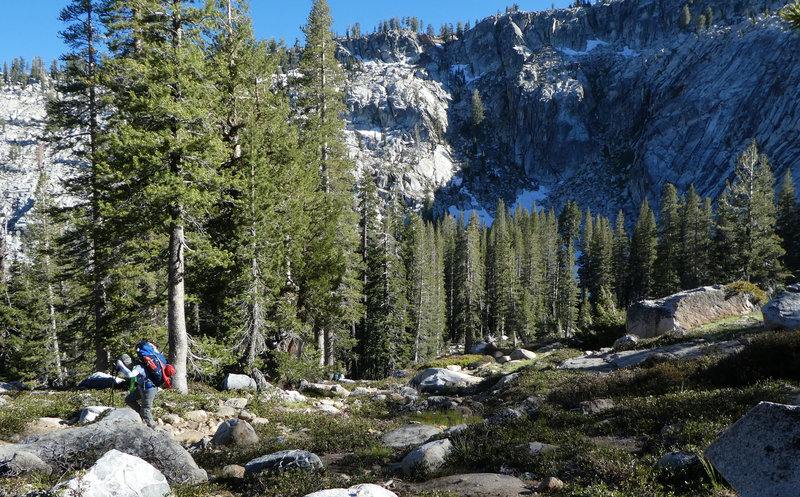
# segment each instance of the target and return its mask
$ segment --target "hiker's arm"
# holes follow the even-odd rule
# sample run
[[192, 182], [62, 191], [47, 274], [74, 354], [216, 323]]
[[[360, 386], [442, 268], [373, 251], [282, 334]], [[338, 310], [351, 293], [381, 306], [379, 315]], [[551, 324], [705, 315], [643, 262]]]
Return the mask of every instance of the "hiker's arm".
[[117, 360], [117, 365], [120, 371], [124, 373], [129, 378], [131, 378], [138, 375], [138, 373], [132, 371], [126, 367], [124, 363], [120, 360]]

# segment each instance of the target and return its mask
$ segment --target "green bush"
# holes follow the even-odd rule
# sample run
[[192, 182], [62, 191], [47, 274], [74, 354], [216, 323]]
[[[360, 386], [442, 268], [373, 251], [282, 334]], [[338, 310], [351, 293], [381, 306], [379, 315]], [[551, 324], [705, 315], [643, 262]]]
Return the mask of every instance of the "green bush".
[[750, 300], [757, 305], [762, 306], [768, 302], [768, 298], [766, 292], [758, 287], [758, 286], [752, 283], [744, 281], [737, 281], [726, 285], [726, 297], [729, 298], [736, 294], [745, 294], [750, 297]]
[[738, 353], [724, 358], [704, 371], [698, 379], [706, 381], [716, 386], [740, 386], [751, 385], [767, 379], [800, 381], [800, 330], [782, 331], [768, 332], [755, 337]]

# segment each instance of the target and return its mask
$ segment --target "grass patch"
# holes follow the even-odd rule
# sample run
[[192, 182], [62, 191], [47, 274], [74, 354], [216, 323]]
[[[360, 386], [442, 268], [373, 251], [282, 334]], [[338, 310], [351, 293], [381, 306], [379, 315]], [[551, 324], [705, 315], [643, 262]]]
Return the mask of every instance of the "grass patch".
[[444, 357], [429, 361], [418, 366], [417, 369], [421, 371], [430, 368], [445, 368], [448, 366], [456, 365], [465, 368], [471, 364], [475, 363], [478, 364], [492, 362], [495, 360], [489, 356], [474, 354], [467, 354], [465, 355], [455, 355]]
[[53, 417], [68, 420], [78, 415], [81, 409], [85, 406], [100, 403], [89, 394], [77, 394], [73, 392], [58, 392], [45, 394], [41, 392], [24, 391], [6, 396], [9, 401], [9, 405], [3, 407], [0, 419], [0, 440], [6, 440], [13, 435], [21, 432], [28, 421], [43, 417]]
[[409, 418], [409, 422], [416, 422], [436, 426], [455, 426], [461, 424], [469, 424], [479, 422], [483, 419], [479, 416], [450, 410], [441, 410], [437, 411], [429, 411], [414, 413]]

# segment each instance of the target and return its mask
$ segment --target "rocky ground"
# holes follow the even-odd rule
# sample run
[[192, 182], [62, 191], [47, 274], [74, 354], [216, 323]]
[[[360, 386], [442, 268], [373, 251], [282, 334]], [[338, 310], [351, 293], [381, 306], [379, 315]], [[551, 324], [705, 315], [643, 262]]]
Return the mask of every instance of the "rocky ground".
[[[762, 401], [794, 403], [797, 393], [792, 386], [800, 379], [794, 359], [800, 351], [800, 332], [764, 332], [757, 314], [715, 323], [682, 336], [617, 343], [617, 350], [582, 351], [559, 344], [530, 344], [527, 350], [485, 348], [480, 354], [448, 356], [384, 381], [303, 382], [294, 389], [274, 387], [268, 391], [221, 390], [195, 383], [189, 396], [162, 391], [156, 401], [157, 430], [146, 429], [132, 411], [125, 410], [122, 390], [45, 391], [20, 389], [19, 383], [0, 384], [0, 483], [0, 495], [48, 495], [53, 487], [89, 489], [97, 472], [104, 475], [147, 461], [157, 468], [147, 488], [158, 489], [168, 484], [176, 496], [291, 496], [372, 495], [379, 496], [656, 495], [735, 496], [703, 452], [727, 428]], [[99, 495], [108, 495], [110, 479], [102, 478]]]

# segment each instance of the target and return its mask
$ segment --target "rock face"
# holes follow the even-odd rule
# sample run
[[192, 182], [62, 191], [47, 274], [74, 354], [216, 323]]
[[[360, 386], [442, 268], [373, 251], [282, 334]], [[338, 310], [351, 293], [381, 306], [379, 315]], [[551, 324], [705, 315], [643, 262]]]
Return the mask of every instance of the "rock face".
[[671, 332], [680, 332], [727, 317], [745, 314], [754, 311], [754, 306], [746, 295], [737, 293], [732, 294], [722, 285], [709, 286], [678, 293], [662, 299], [641, 301], [628, 308], [626, 322], [627, 333], [642, 338], [652, 338]]
[[85, 497], [163, 497], [171, 493], [171, 489], [164, 475], [145, 461], [137, 457], [115, 450], [111, 450], [104, 455], [83, 475], [69, 480], [54, 487], [54, 494], [67, 496], [78, 495]]
[[[567, 197], [609, 218], [623, 207], [627, 219], [634, 219], [643, 198], [656, 206], [664, 183], [672, 182], [681, 193], [693, 183], [699, 195], [715, 198], [730, 176], [734, 160], [754, 137], [775, 166], [777, 178], [789, 167], [800, 180], [800, 150], [789, 145], [800, 122], [796, 103], [800, 94], [800, 38], [786, 31], [775, 14], [787, 0], [763, 0], [753, 15], [751, 0], [698, 0], [691, 5], [693, 17], [711, 7], [714, 24], [699, 34], [680, 29], [678, 20], [685, 0], [596, 2], [587, 7], [495, 15], [480, 20], [460, 38], [447, 42], [405, 30], [339, 39], [338, 57], [348, 71], [346, 141], [357, 171], [373, 172], [382, 192], [401, 191], [409, 202], [418, 206], [433, 193], [435, 214], [475, 208], [487, 222], [500, 195], [512, 206], [521, 198], [530, 209], [531, 195], [538, 195], [538, 205], [558, 205]], [[0, 143], [0, 183], [9, 185], [0, 210], [6, 217], [10, 234], [24, 229], [26, 215], [34, 200], [38, 148], [44, 146], [43, 162], [55, 186], [69, 174], [69, 151], [58, 151], [40, 143], [45, 100], [37, 86], [6, 88], [0, 93], [0, 118], [6, 124]], [[487, 116], [479, 133], [470, 130], [470, 95], [478, 90]]]
[[[16, 445], [0, 446], [0, 461], [11, 459], [15, 453], [22, 451], [33, 454], [50, 466], [57, 467], [67, 461], [73, 461], [77, 454], [95, 454], [100, 455], [114, 449], [139, 457], [155, 465], [166, 477], [169, 481], [177, 483], [199, 483], [207, 481], [207, 473], [196, 465], [190, 454], [165, 432], [151, 429], [143, 425], [137, 418], [135, 422], [125, 415], [113, 416], [113, 412], [99, 422], [92, 424], [29, 437]], [[132, 411], [127, 408], [116, 411]]]
[[762, 312], [765, 329], [796, 329], [800, 328], [800, 285], [790, 285], [786, 290], [781, 292], [774, 297], [762, 308]]
[[761, 402], [724, 432], [721, 436], [706, 449], [705, 453], [715, 468], [731, 485], [741, 497], [781, 497], [789, 495], [795, 495], [800, 487], [800, 446], [797, 442], [800, 438], [800, 407], [765, 402]]
[[445, 388], [450, 387], [467, 386], [481, 383], [482, 379], [465, 373], [453, 371], [443, 368], [430, 368], [420, 373], [411, 380], [411, 384], [423, 392], [437, 392]]

